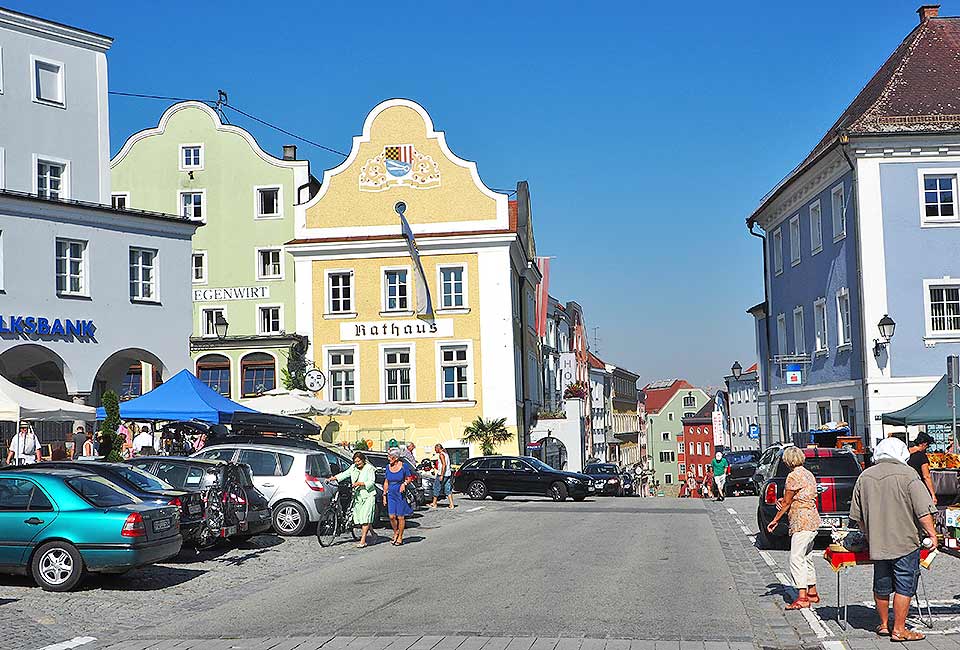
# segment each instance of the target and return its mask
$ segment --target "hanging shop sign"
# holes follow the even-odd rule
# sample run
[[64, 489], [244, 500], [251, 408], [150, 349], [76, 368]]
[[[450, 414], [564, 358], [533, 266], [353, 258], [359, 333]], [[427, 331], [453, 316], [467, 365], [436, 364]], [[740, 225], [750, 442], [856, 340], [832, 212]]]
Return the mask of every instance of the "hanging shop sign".
[[400, 340], [416, 338], [430, 338], [449, 337], [453, 336], [453, 319], [439, 319], [432, 321], [409, 319], [407, 320], [388, 320], [352, 323], [344, 323], [340, 325], [340, 337], [342, 341], [353, 340]]
[[93, 320], [50, 318], [34, 316], [10, 315], [8, 316], [0, 316], [0, 335], [5, 334], [35, 336], [44, 339], [63, 339], [69, 341], [80, 339], [92, 339], [97, 331]]
[[193, 302], [204, 302], [215, 301], [213, 302], [259, 299], [266, 299], [270, 297], [270, 290], [268, 286], [252, 286], [248, 287], [238, 287], [218, 288], [196, 289], [193, 292]]
[[786, 366], [786, 385], [798, 385], [802, 384], [802, 366], [799, 364], [790, 364]]

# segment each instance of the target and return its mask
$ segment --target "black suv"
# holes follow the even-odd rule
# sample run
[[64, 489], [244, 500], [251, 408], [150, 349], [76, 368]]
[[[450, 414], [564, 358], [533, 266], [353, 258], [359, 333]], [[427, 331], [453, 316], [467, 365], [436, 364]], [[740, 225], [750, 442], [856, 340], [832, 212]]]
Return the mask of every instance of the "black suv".
[[[854, 486], [861, 472], [861, 467], [853, 453], [848, 449], [808, 447], [803, 449], [806, 459], [804, 466], [814, 475], [817, 481], [817, 508], [822, 520], [820, 533], [824, 533], [847, 524]], [[754, 479], [759, 495], [757, 522], [759, 529], [758, 542], [764, 548], [781, 547], [788, 545], [788, 519], [784, 516], [772, 534], [767, 533], [766, 528], [776, 514], [776, 501], [784, 496], [786, 478], [790, 470], [782, 459], [783, 453], [790, 445], [768, 448], [760, 458]]]
[[564, 501], [569, 495], [576, 501], [582, 501], [595, 491], [592, 478], [584, 474], [556, 470], [538, 459], [531, 457], [491, 456], [468, 459], [453, 475], [453, 486], [455, 491], [468, 494], [472, 499], [483, 499], [488, 495], [497, 501], [512, 495], [548, 496], [557, 501]]
[[725, 496], [732, 496], [739, 492], [748, 492], [755, 495], [759, 494], [754, 479], [761, 454], [760, 450], [743, 450], [739, 451], [729, 451], [723, 455], [729, 464], [729, 472], [726, 479], [725, 488]]

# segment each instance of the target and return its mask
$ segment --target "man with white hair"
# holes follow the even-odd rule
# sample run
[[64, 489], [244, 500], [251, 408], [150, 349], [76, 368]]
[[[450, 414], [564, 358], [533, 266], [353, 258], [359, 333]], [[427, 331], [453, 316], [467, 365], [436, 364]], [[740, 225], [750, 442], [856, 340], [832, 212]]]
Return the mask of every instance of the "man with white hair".
[[[921, 536], [929, 537], [935, 549], [937, 540], [932, 516], [937, 512], [928, 490], [913, 468], [908, 465], [909, 451], [905, 443], [897, 438], [886, 438], [876, 445], [873, 456], [874, 464], [860, 475], [854, 488], [850, 512], [850, 517], [866, 536], [874, 569], [873, 591], [880, 623], [875, 631], [880, 636], [890, 636], [893, 642], [920, 640], [925, 636], [905, 628], [906, 617], [918, 585]], [[893, 602], [894, 618], [892, 627], [889, 621], [890, 594], [894, 594]]]

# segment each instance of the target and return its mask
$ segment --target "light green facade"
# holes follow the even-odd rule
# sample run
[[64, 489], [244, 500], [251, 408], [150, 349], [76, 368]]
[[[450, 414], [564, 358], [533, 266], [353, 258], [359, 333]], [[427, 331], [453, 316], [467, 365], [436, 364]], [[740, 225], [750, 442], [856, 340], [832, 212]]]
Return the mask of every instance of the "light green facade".
[[[169, 213], [183, 213], [182, 191], [201, 193], [201, 219], [206, 223], [193, 238], [194, 264], [198, 255], [205, 255], [205, 277], [193, 277], [193, 334], [190, 353], [199, 367], [223, 366], [223, 357], [229, 359], [230, 383], [229, 396], [235, 400], [250, 395], [250, 379], [244, 391], [243, 370], [253, 362], [268, 363], [265, 353], [274, 360], [275, 385], [282, 385], [281, 374], [295, 338], [285, 332], [295, 332], [296, 316], [293, 261], [281, 248], [294, 236], [294, 207], [299, 193], [306, 201], [316, 182], [311, 182], [308, 161], [286, 160], [268, 155], [257, 144], [252, 135], [239, 127], [223, 124], [213, 109], [199, 102], [181, 102], [166, 109], [158, 126], [132, 135], [112, 162], [112, 185], [114, 198], [126, 195], [127, 207]], [[279, 188], [279, 216], [258, 216], [258, 191]], [[226, 338], [221, 339], [205, 329], [205, 311], [220, 308], [229, 325]], [[271, 264], [267, 277], [262, 276], [259, 249], [279, 249], [280, 277], [270, 277], [275, 271]], [[268, 319], [271, 326], [263, 331], [261, 309], [280, 308], [279, 333], [274, 318]], [[192, 156], [185, 166], [183, 147], [201, 146], [200, 165]], [[257, 382], [255, 391], [271, 388]]]
[[[654, 481], [658, 481], [667, 494], [676, 494], [678, 490], [679, 464], [677, 460], [679, 451], [678, 437], [683, 433], [682, 419], [686, 413], [695, 413], [711, 398], [699, 388], [680, 388], [657, 414], [647, 414], [647, 425], [648, 454], [653, 456]], [[673, 462], [661, 461], [661, 452], [672, 452]], [[684, 404], [684, 397], [692, 399], [693, 406]], [[667, 485], [666, 478], [669, 473], [672, 482]], [[664, 440], [664, 434], [669, 434], [669, 440]]]

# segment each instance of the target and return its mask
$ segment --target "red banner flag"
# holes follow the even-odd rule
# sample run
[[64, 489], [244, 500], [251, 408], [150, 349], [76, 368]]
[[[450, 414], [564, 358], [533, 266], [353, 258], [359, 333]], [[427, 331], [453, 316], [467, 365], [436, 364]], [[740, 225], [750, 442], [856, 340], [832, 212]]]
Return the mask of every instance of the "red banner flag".
[[536, 297], [536, 329], [538, 334], [541, 338], [545, 336], [549, 298], [549, 283], [550, 261], [550, 257], [537, 257], [536, 262], [542, 277], [541, 281], [537, 288]]

